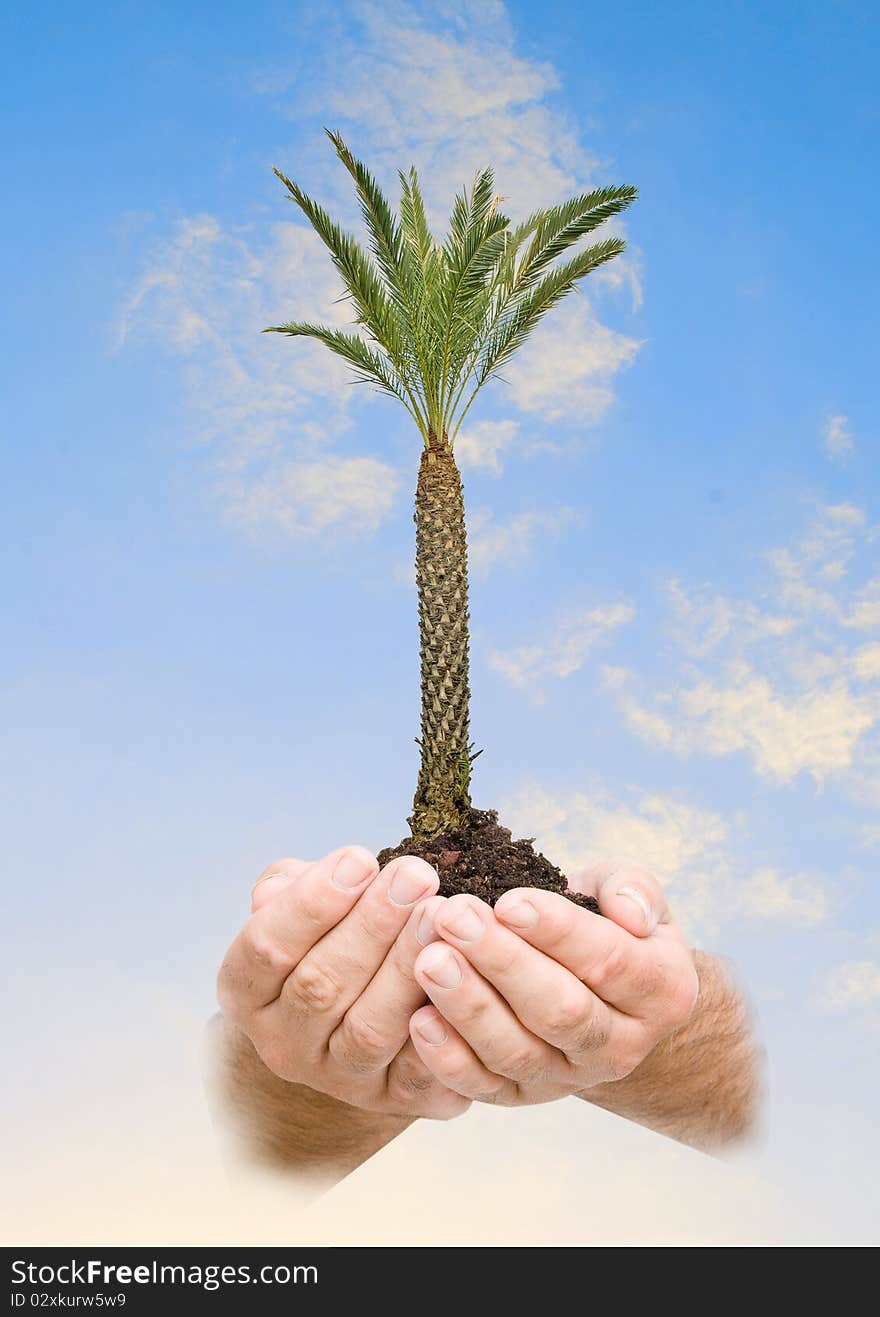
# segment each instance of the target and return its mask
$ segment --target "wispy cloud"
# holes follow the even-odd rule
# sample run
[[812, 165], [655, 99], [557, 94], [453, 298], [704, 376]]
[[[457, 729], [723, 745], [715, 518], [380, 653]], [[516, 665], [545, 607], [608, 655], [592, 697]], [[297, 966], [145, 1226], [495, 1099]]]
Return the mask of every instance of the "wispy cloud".
[[880, 961], [866, 959], [849, 961], [836, 967], [827, 976], [822, 987], [821, 997], [824, 1004], [832, 1009], [841, 1011], [860, 1009], [880, 1004]]
[[559, 309], [555, 316], [539, 329], [523, 349], [506, 377], [511, 401], [522, 411], [537, 414], [549, 421], [570, 420], [586, 426], [598, 423], [616, 400], [613, 382], [616, 375], [634, 361], [641, 345], [639, 341], [611, 329], [598, 320], [591, 299], [581, 290]]
[[738, 887], [740, 909], [745, 916], [765, 920], [780, 919], [793, 926], [809, 927], [823, 922], [829, 915], [829, 901], [824, 887], [816, 880], [806, 875], [784, 876], [774, 869], [766, 867], [758, 870]]
[[[789, 782], [802, 771], [808, 771], [818, 783], [851, 768], [859, 739], [880, 721], [880, 693], [853, 689], [845, 677], [822, 684], [795, 696], [782, 695], [766, 677], [745, 666], [728, 670], [728, 685], [705, 679], [687, 688], [664, 694], [664, 702], [671, 706], [669, 715], [642, 705], [636, 697], [624, 690], [620, 704], [631, 728], [646, 739], [680, 754], [702, 753], [719, 757], [743, 751], [750, 755], [758, 775], [782, 783]], [[619, 677], [615, 674], [614, 687], [620, 689]]]
[[[572, 189], [595, 168], [595, 158], [582, 147], [576, 128], [560, 111], [547, 107], [547, 98], [559, 89], [559, 78], [552, 65], [519, 54], [504, 5], [445, 4], [429, 12], [392, 0], [388, 4], [357, 3], [347, 6], [345, 24], [303, 85], [300, 69], [291, 67], [288, 84], [291, 106], [300, 112], [329, 114], [341, 128], [351, 127], [354, 146], [369, 153], [377, 168], [391, 181], [399, 167], [415, 163], [424, 176], [427, 199], [437, 223], [445, 219], [449, 198], [482, 167], [494, 162], [500, 193], [524, 209]], [[492, 162], [486, 159], [487, 143], [492, 145]]]
[[455, 441], [455, 452], [458, 463], [464, 469], [477, 469], [498, 477], [502, 471], [501, 455], [511, 449], [518, 435], [519, 426], [516, 421], [509, 419], [500, 421], [486, 420], [477, 422], [462, 430]]
[[375, 458], [365, 457], [344, 458], [331, 455], [316, 461], [277, 461], [261, 478], [229, 476], [224, 487], [229, 518], [252, 531], [273, 529], [291, 537], [311, 537], [332, 527], [341, 535], [351, 535], [376, 529], [391, 509], [399, 486], [399, 477], [393, 468]]
[[564, 506], [548, 511], [530, 511], [518, 514], [506, 519], [496, 520], [490, 509], [476, 508], [469, 518], [469, 560], [472, 573], [477, 577], [485, 577], [496, 566], [511, 567], [518, 566], [531, 557], [538, 543], [554, 539], [566, 528], [577, 522], [578, 517], [574, 509]]
[[824, 448], [830, 459], [838, 461], [844, 460], [851, 456], [855, 449], [854, 440], [849, 427], [848, 417], [844, 414], [833, 414], [827, 418], [824, 429]]
[[672, 632], [680, 647], [685, 680], [646, 697], [644, 680], [621, 668], [606, 669], [606, 683], [615, 694], [630, 728], [646, 740], [682, 755], [747, 753], [758, 775], [778, 783], [790, 782], [803, 771], [821, 783], [831, 776], [852, 775], [871, 745], [871, 735], [880, 725], [880, 646], [860, 635], [880, 623], [880, 581], [859, 579], [857, 558], [867, 559], [874, 536], [863, 511], [848, 503], [823, 506], [808, 531], [793, 547], [772, 550], [765, 557], [771, 573], [760, 602], [730, 599], [703, 587], [689, 592], [676, 580], [669, 588]]
[[589, 791], [551, 792], [533, 781], [519, 789], [503, 803], [503, 817], [516, 833], [535, 836], [538, 847], [570, 876], [600, 859], [613, 857], [629, 859], [653, 872], [666, 887], [676, 916], [694, 933], [714, 931], [725, 921], [745, 918], [765, 926], [809, 927], [822, 922], [829, 914], [829, 902], [823, 885], [812, 875], [799, 874], [787, 877], [771, 867], [749, 870], [742, 824], [675, 794], [629, 790], [620, 798], [602, 786]]
[[265, 528], [297, 538], [334, 528], [344, 535], [375, 528], [391, 508], [399, 480], [392, 467], [375, 457], [351, 457], [332, 450], [348, 429], [353, 387], [344, 367], [316, 344], [260, 333], [267, 326], [289, 318], [294, 305], [332, 324], [346, 324], [349, 315], [339, 300], [340, 286], [316, 235], [297, 223], [275, 223], [259, 234], [247, 228], [227, 229], [209, 215], [181, 221], [173, 235], [159, 245], [121, 312], [116, 328], [117, 345], [146, 335], [179, 362], [187, 389], [188, 417], [200, 442], [210, 447], [212, 479], [228, 520], [257, 534]]
[[546, 639], [532, 645], [520, 646], [507, 650], [494, 649], [489, 658], [490, 667], [512, 685], [527, 689], [535, 698], [540, 698], [542, 684], [548, 680], [566, 678], [579, 670], [594, 647], [619, 628], [630, 622], [635, 615], [635, 607], [631, 602], [620, 601], [586, 609], [572, 608], [545, 624], [543, 629]]

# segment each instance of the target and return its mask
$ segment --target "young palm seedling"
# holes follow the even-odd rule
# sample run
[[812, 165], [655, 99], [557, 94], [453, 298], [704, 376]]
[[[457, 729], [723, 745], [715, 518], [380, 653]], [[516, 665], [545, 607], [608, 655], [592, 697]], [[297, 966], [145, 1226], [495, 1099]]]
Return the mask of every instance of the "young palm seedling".
[[421, 671], [421, 761], [410, 823], [411, 837], [380, 854], [382, 864], [399, 854], [418, 854], [439, 869], [442, 895], [467, 890], [492, 903], [509, 887], [527, 885], [566, 891], [564, 876], [526, 840], [513, 841], [494, 811], [474, 809], [471, 799], [471, 769], [476, 756], [469, 732], [467, 549], [462, 484], [455, 457], [455, 440], [479, 391], [507, 365], [538, 324], [585, 276], [623, 251], [625, 243], [614, 235], [563, 258], [581, 239], [633, 203], [635, 187], [604, 187], [536, 212], [515, 227], [500, 210], [492, 170], [487, 168], [455, 199], [448, 234], [441, 245], [430, 233], [417, 173], [400, 174], [400, 210], [396, 214], [367, 168], [354, 158], [338, 134], [327, 132], [340, 159], [353, 178], [370, 243], [369, 252], [337, 225], [327, 212], [277, 169], [275, 173], [325, 244], [354, 308], [357, 332], [294, 321], [265, 331], [318, 340], [352, 366], [357, 378], [393, 396], [406, 408], [423, 439], [415, 497], [416, 555]]

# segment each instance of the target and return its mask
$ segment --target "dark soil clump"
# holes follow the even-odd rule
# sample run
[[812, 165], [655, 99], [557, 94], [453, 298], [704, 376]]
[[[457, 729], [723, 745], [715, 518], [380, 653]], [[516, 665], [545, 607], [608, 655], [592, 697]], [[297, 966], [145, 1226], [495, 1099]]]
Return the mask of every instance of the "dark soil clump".
[[534, 848], [532, 839], [513, 840], [510, 830], [500, 825], [496, 811], [473, 810], [469, 825], [423, 841], [407, 837], [396, 847], [383, 849], [377, 857], [382, 867], [393, 859], [405, 855], [420, 856], [435, 868], [440, 876], [439, 894], [444, 896], [465, 893], [479, 897], [491, 906], [507, 891], [519, 887], [535, 887], [560, 893], [582, 907], [598, 913], [598, 904], [593, 897], [568, 891], [565, 877], [560, 870]]

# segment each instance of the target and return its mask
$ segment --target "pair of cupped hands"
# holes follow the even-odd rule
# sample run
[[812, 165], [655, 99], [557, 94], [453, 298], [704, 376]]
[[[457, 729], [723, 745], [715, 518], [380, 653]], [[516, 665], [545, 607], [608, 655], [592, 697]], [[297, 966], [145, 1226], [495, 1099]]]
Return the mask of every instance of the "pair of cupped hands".
[[374, 856], [360, 846], [346, 846], [314, 862], [286, 858], [266, 868], [252, 891], [252, 912], [227, 953], [218, 977], [218, 996], [223, 1014], [246, 1033], [264, 1064], [277, 1075], [360, 1108], [402, 1116], [446, 1119], [463, 1113], [472, 1101], [516, 1105], [550, 1101], [628, 1076], [664, 1038], [687, 1022], [699, 993], [692, 956], [653, 875], [625, 861], [607, 861], [570, 878], [571, 889], [596, 896], [603, 918], [554, 893], [525, 887], [506, 892], [493, 909], [473, 896], [439, 897], [436, 870], [418, 857], [395, 858], [381, 870]]

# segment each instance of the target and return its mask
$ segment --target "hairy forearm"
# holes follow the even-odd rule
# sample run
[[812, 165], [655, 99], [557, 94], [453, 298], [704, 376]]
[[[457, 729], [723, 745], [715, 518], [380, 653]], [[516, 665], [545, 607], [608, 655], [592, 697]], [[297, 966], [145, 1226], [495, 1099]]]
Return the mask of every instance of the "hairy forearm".
[[754, 1036], [750, 1010], [727, 967], [717, 958], [698, 951], [693, 955], [700, 982], [700, 994], [689, 1022], [658, 1045], [629, 1076], [616, 1082], [601, 1084], [580, 1093], [585, 1100], [704, 1151], [716, 1151], [753, 1133], [759, 1117], [763, 1085], [763, 1053]]
[[324, 1187], [341, 1180], [413, 1123], [407, 1118], [365, 1111], [299, 1084], [282, 1081], [263, 1064], [246, 1035], [218, 1016], [209, 1025], [210, 1081], [212, 1096], [219, 1119], [230, 1130], [234, 1143], [249, 1164], [296, 1173]]

